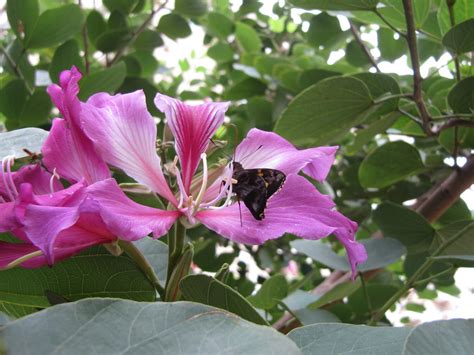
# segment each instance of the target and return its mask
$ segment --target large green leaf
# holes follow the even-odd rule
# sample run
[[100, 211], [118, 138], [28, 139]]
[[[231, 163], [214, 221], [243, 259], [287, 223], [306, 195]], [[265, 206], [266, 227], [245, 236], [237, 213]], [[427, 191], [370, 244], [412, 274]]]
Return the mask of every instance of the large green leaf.
[[241, 22], [236, 22], [235, 26], [235, 34], [237, 42], [244, 52], [253, 53], [259, 53], [262, 46], [262, 43], [257, 33], [252, 27], [245, 23]]
[[366, 117], [367, 112], [372, 106], [372, 99], [366, 85], [359, 79], [348, 77], [333, 77], [321, 81], [303, 91], [292, 100], [277, 122], [275, 129], [276, 132], [298, 145], [325, 145], [343, 136], [354, 126], [362, 122]]
[[375, 8], [379, 0], [289, 0], [290, 3], [297, 7], [309, 10], [317, 9], [318, 10], [347, 10], [351, 11], [364, 10], [371, 10]]
[[451, 50], [456, 53], [464, 53], [469, 52], [474, 50], [474, 17], [455, 26], [450, 30], [446, 33], [442, 40], [443, 44]]
[[233, 289], [225, 284], [209, 276], [203, 275], [191, 275], [184, 278], [180, 284], [180, 288], [186, 300], [201, 303], [226, 310], [236, 314], [249, 321], [259, 324], [266, 325], [268, 324], [259, 314], [246, 299]]
[[433, 240], [435, 231], [424, 217], [413, 210], [403, 206], [390, 202], [383, 202], [372, 214], [374, 221], [380, 228], [384, 234], [384, 236], [396, 239], [406, 246], [410, 254], [425, 251]]
[[48, 10], [41, 14], [37, 21], [36, 25], [32, 34], [28, 41], [24, 45], [29, 48], [44, 48], [54, 46], [68, 40], [81, 31], [84, 20], [84, 17], [82, 11], [79, 6], [71, 4]]
[[303, 325], [307, 325], [321, 323], [340, 323], [341, 321], [337, 316], [330, 312], [326, 310], [322, 309], [300, 309], [293, 312], [297, 318]]
[[158, 25], [157, 30], [170, 38], [175, 40], [178, 38], [185, 38], [191, 34], [191, 29], [186, 19], [181, 16], [181, 15], [173, 13], [165, 15], [161, 17]]
[[175, 0], [175, 11], [183, 15], [191, 17], [199, 17], [205, 15], [208, 10], [207, 0]]
[[80, 82], [80, 91], [78, 96], [81, 100], [85, 100], [93, 94], [99, 92], [103, 92], [114, 93], [122, 84], [125, 78], [126, 72], [126, 68], [125, 63], [121, 62], [112, 67], [89, 75], [84, 77]]
[[[395, 240], [390, 238], [385, 238], [381, 239], [368, 239], [360, 241], [366, 247], [368, 258], [365, 263], [358, 265], [357, 269], [362, 272], [376, 269], [384, 267], [393, 263], [406, 253], [406, 249], [402, 244]], [[291, 246], [300, 252], [305, 254], [314, 260], [337, 270], [347, 271], [351, 270], [349, 263], [347, 262], [347, 258], [337, 254], [332, 250], [328, 244], [321, 241], [299, 240], [291, 242]]]
[[71, 301], [89, 297], [109, 297], [124, 298], [142, 301], [154, 301], [156, 293], [155, 289], [142, 272], [131, 259], [125, 256], [113, 256], [101, 247], [93, 247], [78, 255], [57, 264], [52, 267], [45, 267], [34, 269], [17, 268], [8, 270], [0, 271], [0, 309], [16, 317], [22, 316], [50, 306], [45, 292], [50, 291]]
[[[456, 23], [460, 23], [474, 17], [474, 3], [470, 0], [456, 0], [453, 8], [454, 10], [454, 16]], [[450, 17], [447, 4], [447, 1], [440, 1], [437, 16], [440, 29], [442, 34], [446, 33], [452, 28], [451, 23]]]
[[211, 58], [215, 60], [216, 62], [221, 63], [231, 62], [233, 60], [234, 56], [234, 51], [230, 45], [226, 43], [218, 43], [208, 49], [207, 55]]
[[0, 160], [10, 155], [14, 156], [17, 159], [29, 156], [24, 150], [25, 148], [31, 152], [35, 152], [39, 153], [43, 144], [47, 137], [49, 132], [38, 128], [23, 128], [25, 129], [20, 129], [9, 132], [0, 133]]
[[408, 336], [405, 342], [403, 354], [406, 355], [431, 354], [456, 355], [461, 354], [470, 354], [474, 348], [474, 319], [454, 319], [450, 320], [443, 320], [422, 324], [415, 328]]
[[406, 43], [402, 37], [394, 38], [394, 34], [393, 30], [381, 27], [377, 32], [377, 39], [378, 47], [381, 53], [381, 58], [386, 60], [393, 61], [398, 58], [402, 56], [407, 50]]
[[[8, 324], [0, 330], [0, 334], [4, 339], [8, 354], [26, 354], [33, 350], [39, 354], [88, 354], [92, 353], [149, 354], [153, 353], [168, 354], [257, 354], [280, 353], [292, 355], [300, 353], [294, 343], [284, 335], [269, 327], [256, 325], [241, 319], [232, 314], [207, 306], [188, 302], [168, 303], [147, 303], [119, 300], [90, 299], [68, 304], [62, 304], [31, 316]], [[19, 337], [18, 334], [28, 334], [28, 337]]]
[[310, 26], [308, 30], [305, 35], [309, 44], [316, 47], [322, 46], [327, 47], [332, 47], [336, 45], [345, 38], [347, 33], [344, 33], [341, 29], [338, 19], [334, 16], [331, 16], [325, 12], [314, 16], [310, 20]]
[[216, 12], [212, 12], [208, 14], [207, 20], [208, 18], [207, 28], [209, 33], [222, 39], [226, 39], [233, 32], [234, 28], [234, 23], [230, 18], [223, 14]]
[[[316, 324], [303, 327], [292, 330], [288, 335], [297, 345], [304, 354], [401, 354], [403, 349], [403, 344], [409, 333], [410, 329], [406, 328], [378, 327], [370, 327], [362, 325], [340, 324], [335, 324]], [[421, 352], [418, 354], [426, 354], [426, 352]]]
[[133, 243], [139, 249], [146, 258], [153, 268], [156, 275], [164, 288], [167, 276], [168, 260], [168, 245], [158, 240], [155, 240], [147, 237], [137, 241]]
[[450, 261], [467, 260], [469, 263], [457, 262], [462, 266], [472, 266], [472, 262], [474, 261], [474, 221], [470, 220], [466, 221], [459, 221], [448, 225], [437, 231], [437, 234], [429, 250], [433, 251], [442, 243], [447, 241], [458, 233], [462, 233], [456, 241], [450, 245], [438, 256], [435, 258]]
[[389, 186], [411, 175], [416, 174], [423, 170], [424, 166], [421, 160], [420, 154], [415, 147], [402, 141], [397, 141], [384, 144], [371, 153], [364, 159], [359, 168], [359, 179], [362, 186], [366, 188], [381, 188]]
[[250, 98], [254, 96], [259, 96], [265, 93], [266, 88], [267, 88], [265, 84], [259, 80], [252, 78], [249, 78], [242, 80], [231, 86], [225, 91], [223, 96], [227, 100], [237, 100], [246, 99]]
[[137, 38], [134, 43], [134, 48], [138, 49], [136, 50], [152, 51], [155, 49], [154, 48], [162, 46], [164, 43], [159, 33], [155, 31], [151, 30], [146, 30], [142, 32], [141, 32]]
[[16, 0], [7, 0], [7, 14], [8, 18], [11, 28], [18, 38], [23, 38], [28, 41], [32, 34], [39, 16], [39, 5], [38, 0], [24, 0], [20, 1]]
[[103, 2], [104, 4], [110, 12], [117, 11], [118, 11], [125, 13], [129, 13], [134, 9], [137, 4], [139, 0], [104, 0]]
[[273, 276], [264, 282], [259, 290], [256, 294], [249, 297], [248, 300], [257, 308], [269, 310], [278, 304], [278, 302], [286, 296], [288, 292], [288, 285], [284, 276], [280, 274], [276, 274], [278, 275]]
[[462, 80], [455, 85], [451, 90], [448, 95], [448, 103], [455, 113], [470, 113], [474, 112], [474, 76], [470, 76]]

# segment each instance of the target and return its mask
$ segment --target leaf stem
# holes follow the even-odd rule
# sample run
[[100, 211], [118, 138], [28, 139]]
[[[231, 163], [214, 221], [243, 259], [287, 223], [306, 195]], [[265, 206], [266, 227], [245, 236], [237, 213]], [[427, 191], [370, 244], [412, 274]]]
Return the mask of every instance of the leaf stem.
[[167, 280], [168, 280], [166, 288], [168, 288], [168, 285], [170, 278], [174, 271], [183, 253], [184, 242], [186, 233], [186, 229], [183, 224], [178, 221], [175, 224], [173, 228], [168, 235], [168, 245], [169, 249], [168, 266], [168, 276]]
[[381, 72], [375, 59], [372, 55], [365, 43], [363, 42], [361, 38], [358, 30], [356, 26], [350, 21], [349, 20], [351, 33], [352, 33], [354, 38], [372, 65], [376, 70], [377, 72]]
[[450, 273], [454, 268], [454, 267], [452, 264], [449, 268], [442, 271], [436, 274], [432, 275], [431, 276], [421, 280], [419, 280], [413, 283], [413, 286], [416, 286], [421, 285], [446, 274]]
[[430, 255], [420, 267], [394, 295], [373, 315], [368, 324], [370, 325], [374, 325], [382, 318], [386, 311], [392, 307], [392, 305], [396, 303], [411, 287], [415, 285], [419, 278], [425, 274], [436, 260], [433, 257], [440, 255], [444, 250], [452, 244], [464, 234], [464, 232], [474, 226], [474, 223], [469, 223], [452, 237], [440, 244], [438, 248]]
[[400, 31], [389, 22], [375, 7], [372, 11], [391, 29], [402, 37], [406, 37], [405, 38], [408, 36], [406, 34]]
[[30, 86], [28, 82], [22, 72], [19, 66], [11, 57], [7, 51], [2, 47], [4, 46], [0, 46], [0, 50], [3, 54], [7, 61], [8, 61], [14, 72], [25, 84], [25, 86], [30, 96], [31, 95], [33, 94], [33, 90]]
[[366, 286], [365, 279], [364, 281], [364, 276], [360, 271], [359, 273], [359, 277], [361, 281], [361, 286], [363, 291], [364, 297], [366, 301], [369, 312], [372, 316], [373, 313], [373, 310], [371, 302], [369, 296]]
[[410, 93], [404, 93], [400, 94], [397, 94], [383, 95], [373, 100], [373, 104], [379, 104], [392, 99], [397, 98], [406, 98], [410, 99], [414, 96]]
[[131, 242], [121, 240], [119, 243], [120, 247], [124, 250], [126, 254], [132, 258], [132, 259], [147, 277], [153, 285], [158, 292], [161, 299], [163, 299], [165, 292], [164, 288], [162, 287], [158, 278], [151, 265], [148, 260], [136, 246]]

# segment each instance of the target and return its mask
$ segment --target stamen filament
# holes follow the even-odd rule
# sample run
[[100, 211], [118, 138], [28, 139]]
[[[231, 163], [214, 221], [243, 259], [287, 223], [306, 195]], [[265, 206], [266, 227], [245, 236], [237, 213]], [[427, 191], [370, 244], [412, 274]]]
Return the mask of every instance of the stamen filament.
[[5, 186], [6, 192], [10, 201], [14, 201], [17, 197], [18, 196], [18, 192], [15, 186], [12, 175], [13, 175], [11, 171], [11, 167], [14, 163], [14, 156], [8, 156], [2, 159], [2, 179]]
[[207, 161], [207, 157], [206, 153], [202, 153], [201, 156], [203, 167], [203, 172], [202, 183], [201, 188], [198, 195], [196, 199], [195, 206], [193, 213], [193, 214], [197, 211], [204, 196], [205, 192], [207, 188], [208, 177], [208, 173], [207, 168], [208, 170]]
[[27, 254], [9, 263], [4, 269], [9, 269], [13, 268], [30, 259], [34, 257], [40, 256], [44, 254], [43, 253], [41, 250], [37, 250], [37, 251]]
[[50, 189], [51, 195], [53, 195], [55, 191], [54, 190], [54, 180], [56, 177], [59, 181], [60, 180], [60, 176], [57, 173], [56, 168], [54, 168], [52, 175], [50, 179]]

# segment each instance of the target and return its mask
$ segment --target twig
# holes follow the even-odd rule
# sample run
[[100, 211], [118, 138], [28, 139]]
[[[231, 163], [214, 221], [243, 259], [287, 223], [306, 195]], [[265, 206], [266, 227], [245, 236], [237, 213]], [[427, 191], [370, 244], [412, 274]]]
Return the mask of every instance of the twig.
[[361, 285], [368, 309], [370, 314], [372, 315], [373, 311], [372, 305], [370, 300], [369, 295], [367, 290], [366, 285], [364, 278], [364, 276], [360, 271], [359, 273], [359, 277], [361, 281]]
[[432, 116], [432, 119], [435, 120], [441, 120], [457, 118], [463, 118], [474, 119], [474, 113], [468, 114], [456, 113], [451, 114], [438, 116]]
[[423, 100], [422, 93], [422, 78], [420, 72], [420, 65], [418, 56], [417, 45], [416, 30], [413, 13], [412, 2], [411, 0], [403, 0], [404, 9], [407, 27], [407, 34], [406, 38], [408, 45], [413, 68], [413, 83], [414, 85], [413, 98], [421, 116], [423, 127], [427, 135], [431, 136], [432, 134], [430, 122], [431, 118]]
[[395, 32], [399, 34], [401, 37], [405, 37], [406, 39], [407, 35], [406, 34], [400, 31], [395, 27], [387, 20], [385, 18], [375, 7], [373, 10], [373, 11], [387, 26]]
[[[448, 9], [451, 27], [455, 27], [455, 22], [454, 7], [455, 1], [450, 0], [446, 0], [446, 2]], [[459, 82], [461, 79], [461, 73], [459, 60], [457, 54], [453, 55], [455, 66], [456, 76], [456, 80]]]
[[463, 235], [465, 231], [473, 227], [474, 223], [470, 223], [452, 237], [446, 241], [443, 242], [425, 261], [420, 267], [398, 291], [375, 313], [371, 319], [368, 324], [370, 325], [374, 325], [382, 318], [386, 311], [402, 297], [415, 283], [418, 279], [426, 273], [435, 261], [434, 257], [439, 255], [448, 247], [452, 244]]
[[350, 21], [349, 20], [350, 25], [350, 29], [354, 37], [354, 38], [372, 65], [376, 70], [378, 72], [380, 72], [380, 70], [375, 59], [374, 58], [367, 47], [362, 40], [358, 31], [357, 27]]
[[168, 0], [165, 0], [163, 3], [157, 6], [152, 5], [152, 11], [142, 24], [133, 32], [131, 38], [117, 51], [115, 55], [107, 64], [107, 66], [111, 66], [117, 62], [121, 57], [124, 53], [127, 47], [134, 42], [139, 35], [146, 29], [148, 25], [156, 14], [158, 12], [165, 6]]
[[[85, 75], [89, 74], [90, 68], [89, 55], [88, 51], [89, 47], [88, 36], [87, 23], [85, 22], [83, 26], [82, 33], [84, 51], [84, 55]], [[82, 0], [78, 0], [78, 4], [82, 9]]]
[[30, 96], [31, 95], [33, 94], [33, 90], [30, 86], [28, 82], [22, 72], [19, 66], [11, 57], [7, 51], [2, 47], [4, 46], [0, 46], [0, 50], [12, 68], [14, 72], [25, 84], [25, 86]]
[[474, 121], [465, 120], [459, 119], [453, 119], [439, 127], [435, 133], [438, 134], [443, 130], [454, 127], [474, 127]]

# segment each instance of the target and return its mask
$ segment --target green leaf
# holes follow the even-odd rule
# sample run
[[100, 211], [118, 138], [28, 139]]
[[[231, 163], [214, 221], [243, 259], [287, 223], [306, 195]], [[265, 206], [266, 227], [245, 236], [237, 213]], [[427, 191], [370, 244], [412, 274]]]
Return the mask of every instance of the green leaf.
[[455, 113], [470, 113], [474, 112], [474, 76], [470, 76], [462, 80], [455, 85], [451, 90], [448, 95], [448, 103]]
[[13, 316], [19, 317], [50, 306], [44, 291], [49, 290], [71, 301], [89, 297], [105, 297], [124, 298], [142, 301], [154, 301], [156, 291], [146, 277], [130, 258], [123, 256], [116, 257], [111, 255], [103, 247], [93, 247], [78, 255], [57, 264], [52, 267], [45, 267], [34, 269], [28, 269], [18, 268], [0, 271], [0, 309]]
[[164, 34], [168, 37], [175, 40], [178, 38], [185, 38], [191, 34], [191, 29], [186, 19], [179, 15], [174, 13], [170, 13], [165, 15], [161, 17], [157, 29], [160, 32]]
[[[1, 312], [0, 313], [0, 328], [7, 324], [10, 320], [10, 318], [5, 314]], [[1, 346], [1, 341], [0, 344], [0, 349], [2, 349]]]
[[209, 13], [207, 19], [208, 19], [207, 28], [209, 33], [224, 40], [233, 33], [234, 29], [234, 23], [230, 18], [223, 14], [216, 12]]
[[101, 13], [93, 9], [88, 15], [86, 21], [87, 32], [89, 38], [92, 43], [96, 43], [97, 38], [103, 33], [107, 30], [107, 25]]
[[455, 354], [466, 354], [471, 353], [474, 346], [474, 319], [453, 319], [451, 320], [443, 320], [421, 324], [411, 331], [406, 339], [403, 353], [404, 355], [427, 354], [444, 354], [448, 355]]
[[259, 96], [264, 94], [266, 90], [267, 86], [259, 80], [252, 78], [248, 78], [241, 81], [230, 87], [225, 91], [223, 96], [227, 100], [236, 100], [247, 99], [254, 96]]
[[299, 77], [300, 90], [303, 90], [310, 86], [315, 84], [322, 80], [335, 76], [339, 76], [341, 73], [333, 71], [326, 70], [320, 69], [310, 69], [302, 72], [302, 73]]
[[443, 44], [447, 47], [452, 51], [459, 54], [469, 52], [474, 50], [474, 17], [468, 20], [463, 22], [456, 25], [450, 30], [446, 33], [442, 40]]
[[233, 61], [234, 53], [234, 51], [230, 45], [226, 43], [218, 43], [208, 49], [207, 55], [214, 60], [219, 63], [224, 63]]
[[259, 37], [257, 32], [250, 26], [242, 22], [236, 22], [235, 26], [235, 34], [237, 42], [244, 52], [253, 53], [257, 53], [261, 51], [262, 43]]
[[288, 290], [288, 285], [284, 276], [280, 274], [277, 274], [266, 280], [262, 285], [259, 291], [254, 295], [247, 298], [252, 303], [254, 307], [262, 309], [268, 310], [276, 306], [280, 300], [287, 296]]
[[233, 289], [225, 284], [209, 276], [203, 275], [190, 275], [181, 280], [180, 287], [181, 291], [186, 300], [201, 303], [226, 310], [238, 315], [243, 318], [254, 323], [264, 325], [268, 324], [259, 314], [246, 299]]
[[44, 88], [36, 88], [32, 96], [30, 96], [25, 105], [20, 118], [19, 122], [21, 127], [34, 126], [39, 126], [48, 122], [48, 118], [52, 108], [52, 104], [51, 99]]
[[372, 64], [371, 63], [366, 54], [357, 42], [357, 41], [353, 40], [346, 45], [345, 52], [345, 58], [347, 62], [351, 65], [355, 67], [366, 67]]
[[326, 310], [322, 309], [301, 309], [293, 312], [301, 323], [305, 326], [308, 325], [320, 323], [341, 323], [341, 320], [337, 316], [330, 312]]
[[424, 217], [419, 214], [415, 211], [406, 207], [390, 202], [384, 202], [373, 212], [372, 216], [374, 221], [381, 229], [385, 237], [393, 238], [398, 240], [406, 246], [410, 254], [415, 254], [426, 250], [433, 241], [435, 231]]
[[[466, 260], [470, 262], [474, 262], [474, 241], [473, 237], [474, 233], [474, 223], [471, 219], [467, 221], [459, 221], [448, 225], [437, 231], [436, 236], [430, 248], [431, 253], [440, 245], [448, 240], [452, 237], [466, 228], [456, 241], [447, 247], [439, 256], [435, 257], [436, 259], [451, 260]], [[468, 265], [459, 265], [462, 266], [471, 266], [469, 262]]]
[[[21, 43], [19, 39], [17, 39], [8, 44], [6, 49], [6, 53], [14, 64], [13, 66], [3, 53], [0, 57], [0, 65], [5, 71], [13, 76], [17, 76], [16, 70], [18, 70], [22, 73], [24, 77], [26, 82], [32, 87], [34, 86], [35, 78], [35, 69], [30, 63], [27, 55], [24, 55], [26, 50]], [[7, 83], [3, 83], [2, 87], [4, 85]], [[0, 83], [2, 82], [0, 79]]]
[[[470, 0], [456, 0], [453, 8], [454, 10], [454, 16], [456, 23], [460, 23], [474, 17], [474, 3]], [[437, 16], [440, 29], [443, 35], [449, 31], [452, 28], [448, 8], [446, 1], [440, 1]]]
[[317, 9], [318, 10], [347, 10], [351, 11], [366, 10], [371, 10], [375, 8], [379, 1], [380, 0], [289, 0], [290, 3], [297, 7], [309, 10]]
[[[21, 320], [7, 324], [0, 332], [9, 353], [16, 354], [28, 353], [33, 348], [38, 354], [67, 353], [81, 354], [98, 353], [148, 354], [153, 353], [188, 354], [196, 353], [207, 354], [223, 353], [246, 354], [282, 353], [292, 355], [301, 354], [294, 343], [284, 335], [269, 327], [252, 324], [233, 315], [208, 306], [188, 302], [166, 303], [147, 303], [119, 300], [90, 299], [56, 306]], [[18, 334], [28, 334], [28, 337], [18, 337]]]
[[78, 97], [83, 101], [84, 101], [93, 94], [99, 92], [104, 92], [113, 93], [120, 87], [123, 82], [125, 78], [126, 72], [126, 65], [122, 62], [112, 67], [89, 75], [84, 77], [80, 82], [80, 91]]
[[164, 286], [167, 277], [168, 259], [168, 245], [158, 240], [152, 239], [148, 237], [142, 239], [133, 243], [142, 253], [146, 258], [151, 265], [162, 286]]
[[471, 212], [468, 206], [465, 201], [460, 197], [449, 209], [444, 212], [442, 216], [437, 219], [437, 222], [445, 225], [456, 222], [464, 220], [468, 220], [472, 218]]
[[377, 32], [377, 39], [378, 47], [381, 53], [381, 57], [386, 60], [390, 61], [394, 61], [406, 53], [407, 49], [406, 43], [403, 38], [399, 36], [398, 39], [395, 39], [393, 30], [385, 28], [380, 28]]
[[113, 52], [126, 45], [131, 39], [133, 35], [131, 31], [127, 29], [112, 29], [104, 32], [96, 39], [96, 45], [97, 49], [105, 53]]
[[468, 148], [466, 149], [474, 148], [474, 128], [468, 127], [457, 127], [457, 135], [456, 132], [456, 128], [452, 127], [447, 129], [442, 130], [438, 138], [439, 143], [451, 153], [454, 154], [455, 146], [454, 142], [456, 137], [457, 145], [458, 149]]
[[271, 131], [273, 126], [272, 109], [272, 103], [264, 97], [254, 97], [249, 99], [245, 109], [247, 117], [255, 122], [255, 127], [264, 130]]
[[306, 34], [306, 38], [309, 44], [316, 47], [322, 46], [327, 47], [332, 47], [337, 45], [341, 40], [345, 38], [346, 34], [341, 30], [339, 22], [337, 17], [328, 15], [327, 13], [323, 12], [323, 13], [313, 16], [310, 21], [310, 26]]
[[49, 73], [50, 77], [53, 82], [59, 82], [59, 75], [63, 70], [70, 69], [73, 65], [77, 67], [82, 71], [83, 65], [83, 60], [78, 52], [80, 51], [78, 42], [74, 39], [66, 42], [57, 48], [55, 52], [49, 68]]
[[158, 32], [151, 30], [143, 30], [145, 31], [141, 32], [137, 38], [134, 43], [134, 48], [138, 50], [148, 51], [152, 51], [156, 48], [162, 46], [164, 43], [161, 37]]
[[19, 79], [16, 79], [11, 81], [0, 90], [0, 111], [8, 118], [18, 121], [21, 116], [21, 114], [28, 99], [28, 92], [26, 87], [23, 81]]
[[[348, 298], [348, 304], [352, 311], [359, 315], [369, 315], [371, 311], [375, 311], [379, 309], [398, 291], [399, 287], [398, 285], [388, 284], [372, 283], [368, 283], [365, 287], [365, 291], [361, 288], [359, 289]], [[367, 296], [370, 301], [371, 309], [369, 309], [367, 302]]]
[[322, 307], [326, 305], [342, 299], [349, 296], [358, 290], [361, 286], [360, 278], [358, 278], [354, 281], [350, 281], [341, 283], [334, 287], [329, 291], [324, 294], [320, 297], [315, 302], [311, 303], [308, 307], [312, 309], [316, 309]]
[[400, 116], [397, 112], [392, 114], [389, 114], [371, 123], [368, 127], [358, 131], [357, 132], [352, 143], [346, 146], [347, 154], [353, 155], [361, 151], [364, 145], [370, 142], [377, 134], [384, 133], [391, 127]]
[[8, 20], [13, 31], [17, 36], [17, 38], [28, 40], [33, 33], [37, 20], [39, 16], [39, 7], [38, 0], [24, 0], [20, 1], [16, 0], [7, 0], [7, 12]]
[[372, 107], [372, 100], [368, 88], [361, 80], [349, 77], [335, 77], [323, 80], [303, 91], [292, 100], [276, 124], [275, 131], [297, 145], [325, 145], [345, 135], [354, 126], [362, 122], [365, 118], [366, 111]]
[[359, 168], [359, 179], [362, 186], [366, 188], [381, 188], [389, 186], [409, 176], [419, 173], [424, 167], [419, 153], [417, 149], [411, 145], [402, 141], [396, 141], [387, 143], [379, 147], [371, 153], [364, 159]]
[[110, 12], [117, 11], [123, 12], [125, 14], [131, 13], [138, 3], [139, 0], [104, 0], [103, 2], [104, 4]]
[[110, 15], [107, 21], [108, 30], [109, 29], [126, 29], [128, 26], [128, 24], [126, 15], [119, 11], [113, 11]]
[[[315, 324], [292, 330], [287, 336], [295, 342], [303, 354], [373, 354], [401, 354], [403, 349], [404, 342], [408, 335], [410, 328], [379, 327], [370, 327], [362, 325], [342, 324]], [[418, 354], [427, 354], [422, 352]]]
[[[367, 239], [358, 241], [364, 245], [367, 251], [368, 258], [365, 263], [358, 265], [357, 269], [362, 272], [385, 267], [399, 260], [406, 252], [406, 248], [395, 239], [387, 238], [381, 239]], [[321, 241], [301, 240], [296, 240], [290, 243], [292, 247], [316, 261], [337, 270], [350, 271], [351, 269], [346, 257], [336, 254], [327, 243]]]
[[185, 16], [194, 17], [200, 17], [206, 14], [208, 10], [207, 0], [175, 0], [175, 11]]
[[81, 31], [84, 20], [84, 17], [82, 11], [79, 6], [70, 4], [72, 5], [66, 5], [43, 12], [39, 17], [33, 32], [31, 36], [27, 42], [25, 42], [25, 46], [29, 48], [42, 48], [51, 47], [61, 43], [71, 38]]
[[37, 128], [25, 128], [12, 131], [0, 133], [0, 160], [10, 155], [14, 156], [17, 159], [23, 158], [29, 156], [23, 149], [28, 149], [31, 153], [40, 152], [42, 146], [48, 135], [48, 131]]

